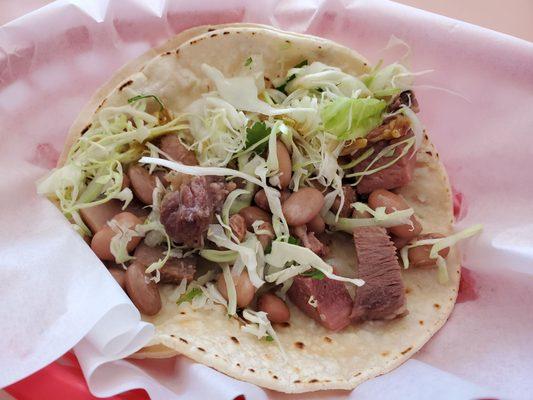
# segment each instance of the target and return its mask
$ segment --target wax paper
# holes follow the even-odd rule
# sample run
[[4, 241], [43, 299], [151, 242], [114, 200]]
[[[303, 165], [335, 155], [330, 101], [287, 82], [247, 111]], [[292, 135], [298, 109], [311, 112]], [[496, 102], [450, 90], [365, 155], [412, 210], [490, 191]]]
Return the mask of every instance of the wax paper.
[[[93, 1], [58, 1], [0, 28], [0, 256], [0, 327], [0, 387], [19, 380], [59, 357], [74, 346], [91, 391], [98, 396], [108, 396], [132, 388], [145, 388], [153, 399], [232, 398], [243, 393], [250, 399], [283, 398], [355, 398], [466, 399], [486, 397], [528, 398], [533, 390], [533, 198], [533, 44], [521, 40], [387, 1], [233, 1], [185, 0], [179, 1], [97, 0]], [[233, 379], [183, 357], [160, 360], [123, 360], [148, 342], [154, 327], [141, 321], [139, 314], [99, 261], [50, 202], [35, 195], [35, 181], [54, 166], [71, 123], [90, 97], [120, 66], [177, 33], [191, 26], [242, 21], [263, 23], [298, 32], [305, 32], [329, 38], [358, 50], [375, 63], [381, 58], [403, 58], [412, 71], [429, 71], [417, 77], [416, 92], [421, 108], [420, 116], [450, 173], [461, 228], [482, 222], [485, 233], [464, 247], [464, 277], [459, 301], [448, 323], [415, 357], [391, 373], [367, 382], [352, 392], [332, 391], [302, 396], [279, 394]], [[398, 38], [410, 46], [398, 45]]]

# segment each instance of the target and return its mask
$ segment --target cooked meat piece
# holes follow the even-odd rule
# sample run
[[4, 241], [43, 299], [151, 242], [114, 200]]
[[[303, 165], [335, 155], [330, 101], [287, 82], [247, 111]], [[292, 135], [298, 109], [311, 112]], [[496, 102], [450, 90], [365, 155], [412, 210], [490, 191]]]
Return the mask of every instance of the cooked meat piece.
[[[363, 177], [356, 187], [358, 194], [366, 194], [370, 193], [376, 189], [386, 189], [388, 190], [398, 188], [406, 185], [411, 181], [416, 162], [416, 157], [413, 146], [407, 153], [393, 164], [382, 170]], [[400, 145], [395, 148], [392, 156], [388, 157], [382, 157], [369, 168], [372, 169], [380, 167], [390, 162], [400, 155], [405, 145]], [[354, 172], [362, 172], [370, 163], [375, 157], [370, 157], [354, 167]], [[373, 145], [375, 150], [374, 155], [378, 154], [385, 146], [384, 140]], [[394, 144], [397, 140], [393, 140], [389, 143]], [[402, 137], [400, 140], [405, 140]]]
[[160, 270], [160, 282], [163, 283], [180, 284], [183, 279], [185, 279], [189, 282], [193, 280], [194, 275], [196, 271], [197, 261], [197, 257], [192, 257], [180, 258], [172, 258], [168, 260], [165, 264]]
[[388, 108], [387, 112], [394, 112], [400, 109], [402, 105], [404, 105], [412, 109], [415, 113], [419, 113], [419, 105], [413, 91], [408, 90], [401, 93], [396, 97], [392, 101]]
[[[345, 197], [343, 205], [341, 211], [339, 215], [341, 217], [350, 217], [352, 209], [351, 204], [355, 202], [357, 199], [356, 191], [354, 190], [353, 186], [349, 185], [343, 185], [342, 188]], [[337, 197], [334, 202], [331, 209], [336, 214], [339, 209], [341, 201], [340, 197]]]
[[314, 232], [307, 232], [307, 225], [301, 225], [293, 228], [292, 230], [295, 236], [299, 238], [304, 246], [320, 256], [323, 257], [327, 255], [329, 250], [327, 246], [323, 243], [316, 237]]
[[161, 221], [170, 237], [175, 241], [193, 247], [197, 247], [203, 245], [204, 235], [213, 219], [216, 212], [219, 212], [222, 205], [228, 193], [224, 180], [213, 179], [210, 177], [196, 176], [188, 184], [182, 184], [179, 191], [171, 192], [164, 197], [161, 207]]
[[396, 250], [385, 229], [381, 227], [362, 227], [354, 229], [353, 235], [355, 245], [358, 273], [358, 278], [363, 279], [366, 283], [357, 289], [351, 316], [352, 320], [358, 322], [366, 320], [374, 320], [391, 319], [406, 313], [404, 285], [401, 276], [400, 267], [396, 255]]
[[[297, 276], [287, 294], [291, 301], [304, 313], [315, 320], [326, 328], [334, 331], [338, 331], [350, 324], [350, 314], [352, 310], [353, 303], [344, 283], [330, 279], [326, 277], [320, 280], [308, 277], [301, 276]], [[314, 308], [309, 302], [312, 295], [313, 298], [311, 302], [316, 304]]]
[[[190, 281], [193, 279], [196, 269], [197, 261], [197, 257], [191, 256], [192, 257], [180, 258], [170, 258], [160, 270], [161, 283], [170, 283], [179, 284], [184, 278]], [[161, 246], [150, 247], [143, 242], [136, 249], [134, 253], [135, 261], [136, 262], [146, 267], [155, 262], [165, 257], [165, 249]]]
[[199, 165], [195, 155], [193, 151], [187, 149], [181, 142], [178, 137], [174, 134], [168, 134], [161, 137], [160, 142], [160, 146], [161, 150], [167, 154], [175, 161], [180, 162], [186, 165]]
[[373, 143], [383, 140], [390, 140], [397, 139], [401, 137], [405, 136], [409, 133], [410, 127], [410, 119], [403, 114], [399, 114], [387, 118], [383, 121], [381, 125], [375, 128], [367, 134], [366, 138], [368, 142]]

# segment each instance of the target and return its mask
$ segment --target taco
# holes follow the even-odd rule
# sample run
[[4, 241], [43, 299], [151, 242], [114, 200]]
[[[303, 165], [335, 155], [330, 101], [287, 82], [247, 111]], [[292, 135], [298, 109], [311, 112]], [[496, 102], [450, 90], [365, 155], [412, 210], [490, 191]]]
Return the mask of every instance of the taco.
[[325, 389], [351, 389], [366, 380], [391, 370], [413, 355], [447, 320], [457, 295], [461, 266], [455, 242], [478, 231], [477, 227], [454, 234], [450, 184], [435, 149], [417, 117], [418, 105], [412, 86], [413, 75], [401, 63], [373, 67], [359, 54], [331, 41], [257, 25], [237, 24], [201, 27], [186, 31], [124, 67], [97, 93], [72, 126], [58, 167], [39, 183], [39, 192], [50, 197], [87, 241], [156, 332], [151, 344], [136, 355], [140, 357], [165, 357], [178, 352], [236, 378], [283, 392], [301, 392]]

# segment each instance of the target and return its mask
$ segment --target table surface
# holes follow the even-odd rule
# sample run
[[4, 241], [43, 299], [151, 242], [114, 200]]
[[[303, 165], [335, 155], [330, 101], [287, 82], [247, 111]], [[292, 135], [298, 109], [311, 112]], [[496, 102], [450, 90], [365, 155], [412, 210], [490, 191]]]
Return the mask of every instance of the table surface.
[[[395, 0], [401, 3], [464, 21], [485, 27], [524, 39], [533, 42], [533, 0], [509, 0], [505, 1], [499, 0]], [[0, 25], [50, 3], [52, 0], [0, 0]]]

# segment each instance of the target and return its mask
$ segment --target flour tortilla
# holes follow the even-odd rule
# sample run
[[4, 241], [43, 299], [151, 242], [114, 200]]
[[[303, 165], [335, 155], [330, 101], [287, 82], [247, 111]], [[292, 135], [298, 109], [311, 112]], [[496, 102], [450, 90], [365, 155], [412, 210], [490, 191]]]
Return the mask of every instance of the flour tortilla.
[[[263, 341], [241, 331], [239, 322], [228, 318], [223, 307], [207, 310], [193, 310], [187, 302], [177, 307], [169, 298], [173, 286], [161, 287], [163, 309], [154, 317], [142, 317], [156, 326], [156, 333], [150, 345], [138, 353], [138, 357], [166, 357], [178, 352], [235, 378], [283, 392], [292, 393], [329, 389], [352, 389], [364, 381], [392, 370], [413, 355], [443, 325], [450, 314], [456, 299], [460, 275], [460, 260], [457, 250], [452, 248], [447, 259], [450, 281], [444, 285], [438, 284], [436, 269], [411, 269], [403, 271], [409, 315], [392, 321], [372, 321], [350, 326], [338, 333], [328, 331], [291, 305], [291, 318], [288, 324], [275, 326], [286, 359], [275, 343]], [[354, 51], [330, 41], [315, 37], [284, 32], [266, 26], [243, 24], [199, 27], [186, 31], [128, 64], [97, 92], [72, 126], [60, 163], [64, 162], [68, 150], [90, 123], [100, 106], [125, 104], [128, 98], [138, 94], [156, 94], [175, 114], [211, 88], [209, 80], [201, 73], [200, 64], [206, 63], [219, 69], [227, 76], [237, 75], [249, 55], [262, 54], [266, 76], [272, 79], [285, 75], [287, 70], [303, 60], [323, 62], [353, 74], [360, 74], [369, 70], [368, 62]], [[453, 218], [451, 192], [446, 172], [435, 149], [426, 136], [418, 153], [414, 177], [411, 183], [399, 190], [418, 216], [425, 232], [452, 233]], [[334, 240], [332, 252], [336, 257], [327, 261], [335, 265], [356, 268], [353, 243], [348, 235], [338, 234]]]

